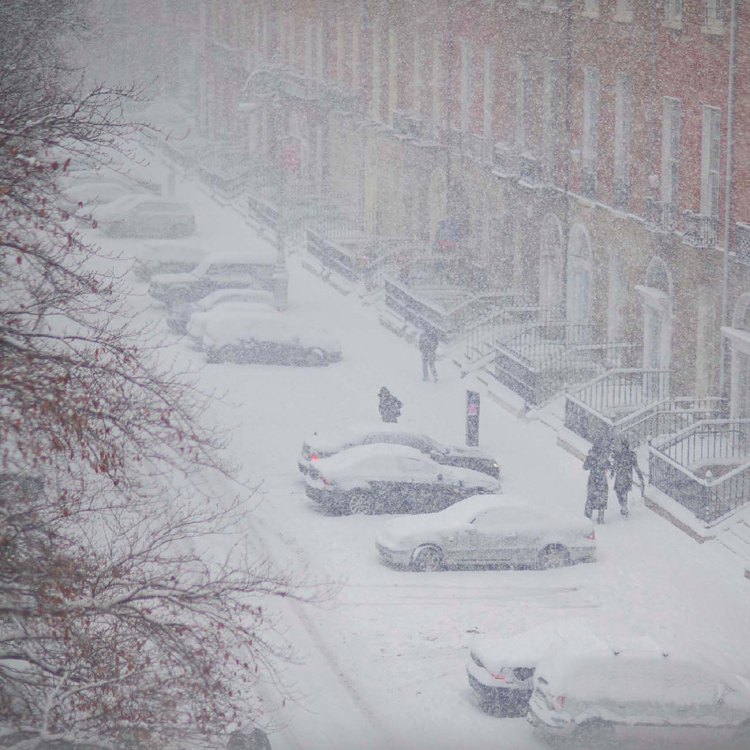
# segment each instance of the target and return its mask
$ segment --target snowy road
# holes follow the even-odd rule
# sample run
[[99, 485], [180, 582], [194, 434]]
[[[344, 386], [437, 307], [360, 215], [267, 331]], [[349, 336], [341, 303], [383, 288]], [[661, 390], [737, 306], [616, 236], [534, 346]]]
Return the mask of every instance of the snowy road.
[[[481, 712], [468, 685], [463, 664], [468, 644], [476, 633], [514, 634], [548, 620], [585, 616], [617, 621], [650, 633], [666, 644], [679, 640], [743, 672], [750, 672], [750, 587], [711, 545], [699, 545], [636, 502], [628, 522], [621, 521], [610, 500], [609, 523], [597, 529], [598, 551], [596, 563], [551, 571], [476, 571], [420, 574], [390, 570], [379, 564], [373, 540], [377, 529], [388, 517], [328, 517], [306, 499], [296, 462], [303, 438], [317, 430], [334, 430], [343, 425], [372, 424], [377, 418], [377, 392], [384, 384], [404, 402], [402, 423], [447, 441], [462, 443], [465, 388], [454, 365], [438, 361], [440, 383], [422, 383], [419, 351], [378, 325], [375, 309], [362, 307], [356, 298], [342, 296], [291, 259], [290, 307], [313, 325], [335, 334], [340, 339], [345, 360], [326, 369], [209, 365], [200, 373], [201, 386], [227, 393], [212, 413], [219, 422], [233, 425], [232, 457], [242, 460], [248, 482], [261, 485], [248, 535], [278, 562], [314, 580], [334, 579], [339, 584], [334, 598], [318, 607], [284, 604], [289, 637], [303, 662], [284, 674], [297, 698], [274, 714], [274, 723], [282, 728], [271, 738], [275, 749], [334, 750], [349, 748], [542, 748], [523, 719], [502, 720]], [[579, 461], [557, 447], [554, 433], [542, 424], [522, 422], [486, 399], [482, 405], [481, 446], [499, 459], [505, 491], [527, 495], [580, 514], [587, 480]], [[245, 224], [230, 210], [217, 208], [191, 184], [182, 184], [179, 196], [195, 205], [201, 233], [208, 238], [240, 237], [253, 241]], [[199, 357], [176, 341], [179, 358]]]

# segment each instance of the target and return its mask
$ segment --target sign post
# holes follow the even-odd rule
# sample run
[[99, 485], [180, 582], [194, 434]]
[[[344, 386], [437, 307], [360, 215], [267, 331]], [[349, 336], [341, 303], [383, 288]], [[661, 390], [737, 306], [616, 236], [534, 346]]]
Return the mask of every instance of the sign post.
[[479, 427], [480, 405], [480, 393], [468, 390], [466, 392], [466, 442], [467, 446], [476, 447], [479, 445]]

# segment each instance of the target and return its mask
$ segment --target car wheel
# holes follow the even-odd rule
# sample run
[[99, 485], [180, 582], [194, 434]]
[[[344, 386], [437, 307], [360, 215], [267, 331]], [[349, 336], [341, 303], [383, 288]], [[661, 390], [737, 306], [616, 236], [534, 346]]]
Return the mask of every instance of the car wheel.
[[425, 546], [417, 549], [414, 554], [412, 564], [415, 569], [424, 572], [434, 572], [443, 569], [443, 556], [442, 552], [439, 548], [432, 546]]
[[319, 348], [315, 348], [306, 353], [304, 359], [305, 365], [310, 366], [322, 366], [326, 364], [326, 360], [325, 353]]
[[549, 545], [539, 554], [539, 567], [543, 569], [558, 568], [566, 566], [570, 564], [570, 554], [566, 548], [561, 545]]
[[374, 509], [374, 504], [373, 499], [370, 495], [361, 492], [357, 492], [350, 497], [348, 503], [348, 508], [351, 515], [369, 515], [373, 513]]

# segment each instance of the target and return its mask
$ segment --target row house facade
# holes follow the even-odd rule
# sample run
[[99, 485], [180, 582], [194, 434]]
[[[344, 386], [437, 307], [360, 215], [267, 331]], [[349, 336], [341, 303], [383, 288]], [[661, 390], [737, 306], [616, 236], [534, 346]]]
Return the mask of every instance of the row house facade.
[[[278, 181], [354, 226], [365, 237], [404, 238], [415, 257], [460, 261], [473, 272], [461, 275], [464, 293], [491, 295], [536, 309], [536, 324], [559, 326], [534, 332], [542, 348], [574, 342], [577, 358], [584, 349], [600, 352], [599, 366], [669, 374], [659, 381], [659, 398], [724, 399], [723, 418], [750, 419], [750, 4], [741, 0], [432, 0], [418, 4], [395, 0], [199, 0], [196, 11], [200, 90], [196, 115], [208, 137], [232, 142], [257, 161], [259, 176]], [[511, 348], [510, 360], [529, 362], [533, 355]], [[638, 374], [640, 399], [652, 390]], [[500, 379], [513, 385], [512, 366]]]

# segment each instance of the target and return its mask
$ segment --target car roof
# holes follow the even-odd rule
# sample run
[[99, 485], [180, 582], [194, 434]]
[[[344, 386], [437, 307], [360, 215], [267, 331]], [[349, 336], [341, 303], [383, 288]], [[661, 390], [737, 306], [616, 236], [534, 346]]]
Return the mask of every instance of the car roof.
[[407, 458], [416, 458], [422, 461], [432, 461], [416, 449], [411, 447], [384, 443], [357, 446], [347, 449], [327, 458], [320, 459], [320, 465], [337, 468], [369, 461], [375, 458], [400, 456]]
[[750, 694], [745, 687], [735, 676], [697, 655], [683, 651], [669, 652], [640, 643], [632, 647], [616, 648], [602, 641], [600, 646], [586, 650], [564, 644], [549, 650], [539, 662], [536, 675], [547, 682], [551, 690], [579, 700], [629, 702], [649, 702], [682, 705], [716, 704], [719, 690], [725, 687], [750, 709]]
[[342, 450], [348, 445], [354, 445], [361, 444], [370, 437], [374, 435], [404, 435], [431, 440], [427, 435], [407, 429], [400, 425], [391, 423], [378, 423], [377, 425], [361, 429], [343, 430], [339, 433], [316, 434], [304, 440], [305, 444], [318, 450]]

